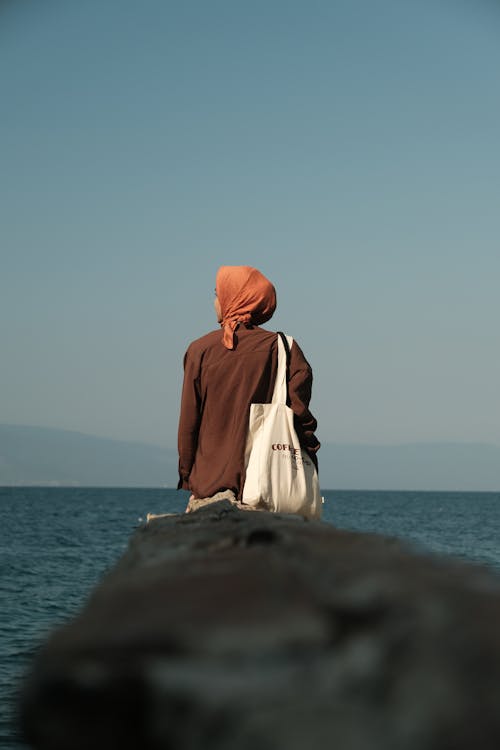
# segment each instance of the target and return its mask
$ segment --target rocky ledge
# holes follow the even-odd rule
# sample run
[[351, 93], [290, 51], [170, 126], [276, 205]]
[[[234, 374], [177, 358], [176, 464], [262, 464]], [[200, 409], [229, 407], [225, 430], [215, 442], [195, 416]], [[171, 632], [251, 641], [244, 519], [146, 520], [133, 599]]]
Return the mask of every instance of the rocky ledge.
[[254, 511], [243, 512], [225, 500], [186, 514], [153, 518], [133, 535], [127, 552], [95, 591], [77, 618], [54, 633], [34, 660], [21, 696], [22, 729], [36, 750], [170, 750], [321, 750], [332, 747], [348, 750], [427, 750], [496, 749], [500, 748], [500, 579], [485, 569], [452, 560], [423, 555], [390, 538], [336, 530], [332, 525]]

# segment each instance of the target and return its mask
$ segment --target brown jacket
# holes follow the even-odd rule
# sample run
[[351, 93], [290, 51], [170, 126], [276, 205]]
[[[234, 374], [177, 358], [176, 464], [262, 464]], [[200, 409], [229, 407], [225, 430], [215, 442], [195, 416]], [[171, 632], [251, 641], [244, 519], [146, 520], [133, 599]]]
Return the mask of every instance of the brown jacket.
[[[240, 326], [235, 335], [236, 346], [232, 351], [223, 346], [221, 329], [213, 331], [191, 343], [184, 357], [184, 375], [178, 435], [179, 465], [179, 488], [190, 490], [197, 498], [208, 497], [222, 490], [231, 489], [240, 500], [244, 482], [244, 459], [250, 403], [270, 403], [272, 396], [277, 368], [277, 334], [256, 326]], [[317, 423], [308, 408], [311, 395], [312, 371], [299, 346], [294, 342], [291, 349], [289, 376], [289, 404], [295, 414], [295, 427], [301, 443], [308, 451], [316, 464], [316, 452], [321, 446], [314, 434]]]

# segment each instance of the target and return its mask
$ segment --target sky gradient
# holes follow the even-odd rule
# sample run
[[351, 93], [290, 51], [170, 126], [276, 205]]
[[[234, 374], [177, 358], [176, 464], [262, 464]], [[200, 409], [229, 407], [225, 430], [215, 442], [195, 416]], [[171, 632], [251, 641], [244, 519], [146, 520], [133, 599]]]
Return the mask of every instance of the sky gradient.
[[183, 355], [189, 341], [216, 327], [213, 305], [214, 276], [220, 264], [254, 264], [276, 283], [279, 308], [267, 327], [286, 331], [298, 339], [315, 372], [312, 410], [319, 420], [318, 437], [324, 442], [394, 444], [419, 441], [500, 442], [500, 353], [498, 285], [500, 277], [500, 11], [497, 3], [436, 0], [361, 0], [165, 2], [157, 0], [11, 1], [0, 5], [0, 254], [0, 422], [58, 427], [109, 437], [175, 446]]

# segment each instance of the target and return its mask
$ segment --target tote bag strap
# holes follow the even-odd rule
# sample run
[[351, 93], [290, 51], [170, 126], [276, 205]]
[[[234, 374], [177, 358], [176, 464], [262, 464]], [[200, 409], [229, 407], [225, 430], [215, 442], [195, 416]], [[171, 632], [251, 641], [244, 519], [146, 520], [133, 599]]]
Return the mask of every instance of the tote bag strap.
[[285, 335], [281, 330], [277, 335], [278, 343], [278, 364], [275, 384], [272, 399], [272, 403], [287, 403], [287, 373], [290, 357], [290, 349], [293, 342], [293, 338]]

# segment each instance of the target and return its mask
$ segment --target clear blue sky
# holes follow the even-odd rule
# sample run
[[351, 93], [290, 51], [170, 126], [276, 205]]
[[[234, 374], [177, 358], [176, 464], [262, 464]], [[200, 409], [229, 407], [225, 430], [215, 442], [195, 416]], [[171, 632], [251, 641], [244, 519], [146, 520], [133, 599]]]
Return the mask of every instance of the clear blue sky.
[[111, 437], [175, 446], [183, 354], [188, 342], [216, 326], [212, 308], [215, 271], [221, 263], [257, 265], [278, 287], [279, 308], [270, 326], [296, 336], [315, 370], [313, 408], [323, 442], [388, 443], [447, 441], [500, 443], [500, 351], [499, 318], [500, 244], [500, 11], [496, 2], [449, 0], [293, 0], [215, 1], [113, 0], [11, 0], [0, 5], [0, 357], [0, 422], [61, 427]]

